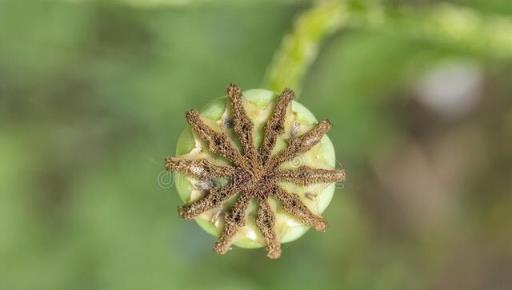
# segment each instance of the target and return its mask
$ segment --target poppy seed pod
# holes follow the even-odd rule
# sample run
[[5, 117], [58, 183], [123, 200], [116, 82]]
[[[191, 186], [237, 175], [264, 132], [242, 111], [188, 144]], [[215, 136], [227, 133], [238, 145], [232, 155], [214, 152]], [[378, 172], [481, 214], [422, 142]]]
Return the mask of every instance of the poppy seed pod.
[[295, 93], [287, 88], [280, 94], [261, 89], [242, 91], [235, 84], [227, 87], [227, 96], [217, 99], [208, 105], [200, 113], [194, 110], [187, 112], [186, 118], [190, 128], [185, 129], [178, 140], [176, 157], [166, 157], [165, 162], [166, 169], [174, 172], [178, 194], [185, 203], [178, 211], [183, 219], [195, 219], [204, 230], [219, 238], [213, 249], [223, 255], [234, 245], [245, 248], [266, 247], [268, 258], [278, 258], [281, 253], [281, 244], [295, 240], [301, 236], [311, 227], [319, 231], [325, 231], [326, 223], [321, 214], [331, 201], [335, 188], [335, 182], [344, 181], [345, 171], [335, 169], [335, 154], [333, 146], [326, 134], [332, 127], [329, 121], [317, 121], [311, 112], [293, 99]]

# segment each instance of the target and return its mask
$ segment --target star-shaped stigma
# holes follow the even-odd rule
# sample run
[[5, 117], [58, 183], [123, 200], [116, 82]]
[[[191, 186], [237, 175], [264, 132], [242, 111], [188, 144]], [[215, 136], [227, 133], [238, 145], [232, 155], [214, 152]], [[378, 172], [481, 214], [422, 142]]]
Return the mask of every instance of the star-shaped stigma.
[[256, 224], [264, 238], [268, 258], [279, 258], [281, 253], [280, 242], [274, 229], [275, 217], [269, 202], [269, 197], [275, 198], [287, 213], [295, 217], [301, 222], [319, 231], [325, 231], [326, 223], [322, 217], [311, 212], [296, 193], [287, 192], [278, 185], [279, 181], [290, 182], [304, 186], [317, 183], [331, 183], [345, 180], [345, 171], [339, 170], [315, 169], [304, 165], [294, 169], [280, 169], [280, 165], [306, 152], [321, 141], [322, 137], [331, 129], [330, 121], [321, 121], [308, 131], [300, 136], [294, 136], [290, 139], [286, 148], [276, 154], [272, 154], [278, 136], [284, 133], [286, 112], [294, 97], [294, 92], [287, 88], [280, 94], [272, 114], [266, 123], [261, 148], [256, 148], [253, 138], [253, 125], [242, 104], [242, 93], [238, 86], [231, 84], [227, 89], [233, 128], [241, 144], [240, 150], [231, 142], [225, 132], [220, 132], [209, 127], [202, 119], [197, 111], [193, 110], [186, 113], [186, 119], [196, 135], [207, 143], [210, 151], [228, 160], [231, 165], [227, 166], [215, 164], [206, 159], [196, 159], [192, 160], [169, 157], [165, 158], [165, 169], [178, 172], [204, 180], [223, 177], [229, 180], [227, 185], [207, 189], [201, 198], [179, 208], [179, 215], [185, 219], [192, 219], [208, 210], [221, 207], [229, 199], [236, 196], [237, 200], [231, 208], [224, 216], [224, 227], [214, 247], [215, 251], [224, 255], [231, 246], [233, 237], [246, 222], [246, 211], [251, 200], [255, 200], [259, 205], [256, 217]]

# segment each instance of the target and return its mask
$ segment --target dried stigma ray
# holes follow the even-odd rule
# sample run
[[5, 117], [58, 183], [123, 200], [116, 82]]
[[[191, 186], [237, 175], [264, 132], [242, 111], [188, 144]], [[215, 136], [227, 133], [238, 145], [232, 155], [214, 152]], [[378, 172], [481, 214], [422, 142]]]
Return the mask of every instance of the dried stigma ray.
[[[179, 193], [187, 203], [178, 210], [183, 219], [196, 219], [208, 231], [219, 236], [213, 250], [224, 255], [233, 243], [248, 247], [265, 246], [269, 258], [279, 258], [281, 254], [281, 243], [296, 239], [310, 227], [323, 232], [327, 224], [320, 215], [330, 201], [334, 190], [333, 183], [343, 181], [345, 177], [345, 171], [334, 169], [334, 151], [326, 135], [332, 125], [327, 121], [316, 122], [309, 111], [293, 101], [294, 92], [286, 88], [276, 99], [272, 92], [261, 90], [246, 91], [244, 96], [238, 86], [231, 84], [227, 89], [228, 107], [222, 112], [212, 105], [206, 117], [193, 110], [185, 115], [194, 133], [180, 139], [186, 143], [187, 150], [178, 150], [179, 157], [167, 157], [164, 164], [167, 170], [176, 172], [191, 184], [198, 181], [224, 180], [224, 184], [198, 191], [196, 187], [177, 184]], [[300, 156], [305, 163], [298, 166], [291, 166], [289, 161]], [[225, 125], [226, 111], [231, 117], [230, 127]], [[246, 244], [240, 241], [248, 238], [253, 242]], [[303, 111], [293, 110], [292, 104]], [[217, 118], [210, 118], [213, 110]], [[230, 140], [233, 134], [236, 140]]]

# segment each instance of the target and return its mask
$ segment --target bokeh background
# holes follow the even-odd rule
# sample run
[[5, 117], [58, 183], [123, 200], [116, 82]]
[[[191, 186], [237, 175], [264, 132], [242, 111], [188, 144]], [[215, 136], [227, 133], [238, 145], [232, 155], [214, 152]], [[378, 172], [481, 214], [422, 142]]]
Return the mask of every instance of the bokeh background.
[[[163, 168], [163, 158], [174, 153], [176, 139], [185, 125], [183, 113], [223, 94], [226, 85], [232, 81], [246, 88], [258, 88], [283, 38], [292, 29], [295, 17], [313, 5], [311, 1], [126, 1], [0, 0], [0, 290], [248, 289], [368, 289], [379, 290], [414, 289], [512, 289], [512, 29], [512, 3], [506, 0], [428, 1], [385, 1], [380, 3], [392, 16], [404, 6], [413, 14], [395, 23], [379, 23], [379, 15], [368, 15], [370, 26], [360, 22], [344, 27], [326, 39], [301, 85], [300, 100], [320, 118], [328, 118], [336, 125], [330, 135], [336, 147], [338, 163], [349, 172], [345, 185], [339, 188], [325, 216], [330, 223], [327, 233], [311, 232], [296, 242], [284, 245], [281, 260], [267, 260], [263, 250], [235, 249], [225, 256], [217, 256], [211, 249], [214, 239], [193, 223], [180, 220], [175, 212], [180, 201]], [[446, 33], [441, 37], [425, 37], [424, 27], [436, 27], [435, 7], [449, 7], [455, 16], [450, 26], [470, 33], [463, 35]], [[351, 1], [357, 12], [364, 13], [365, 1]], [[474, 22], [485, 28], [480, 35], [471, 33]], [[501, 38], [491, 45], [485, 41]]]

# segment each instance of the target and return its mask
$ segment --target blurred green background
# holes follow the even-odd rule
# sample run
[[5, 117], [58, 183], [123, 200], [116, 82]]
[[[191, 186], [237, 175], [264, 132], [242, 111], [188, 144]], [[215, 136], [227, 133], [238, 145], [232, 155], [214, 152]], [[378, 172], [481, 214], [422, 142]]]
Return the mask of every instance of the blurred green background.
[[[185, 125], [183, 113], [223, 94], [227, 83], [234, 82], [246, 89], [261, 87], [267, 68], [298, 15], [312, 6], [311, 1], [133, 1], [0, 0], [0, 290], [10, 290], [251, 289], [487, 289], [512, 289], [512, 24], [512, 4], [509, 0], [409, 1], [348, 1], [355, 17], [324, 40], [317, 58], [302, 80], [300, 101], [321, 118], [329, 118], [335, 126], [330, 135], [336, 147], [338, 162], [349, 174], [324, 215], [330, 223], [326, 233], [311, 232], [297, 241], [283, 246], [283, 257], [275, 262], [266, 258], [263, 250], [235, 249], [225, 256], [217, 256], [211, 249], [214, 239], [193, 223], [179, 219], [175, 210], [181, 202], [163, 169], [163, 157], [174, 154], [176, 138]], [[448, 8], [450, 21], [447, 27], [440, 26], [438, 10]], [[376, 4], [387, 14], [368, 13], [367, 6]]]

